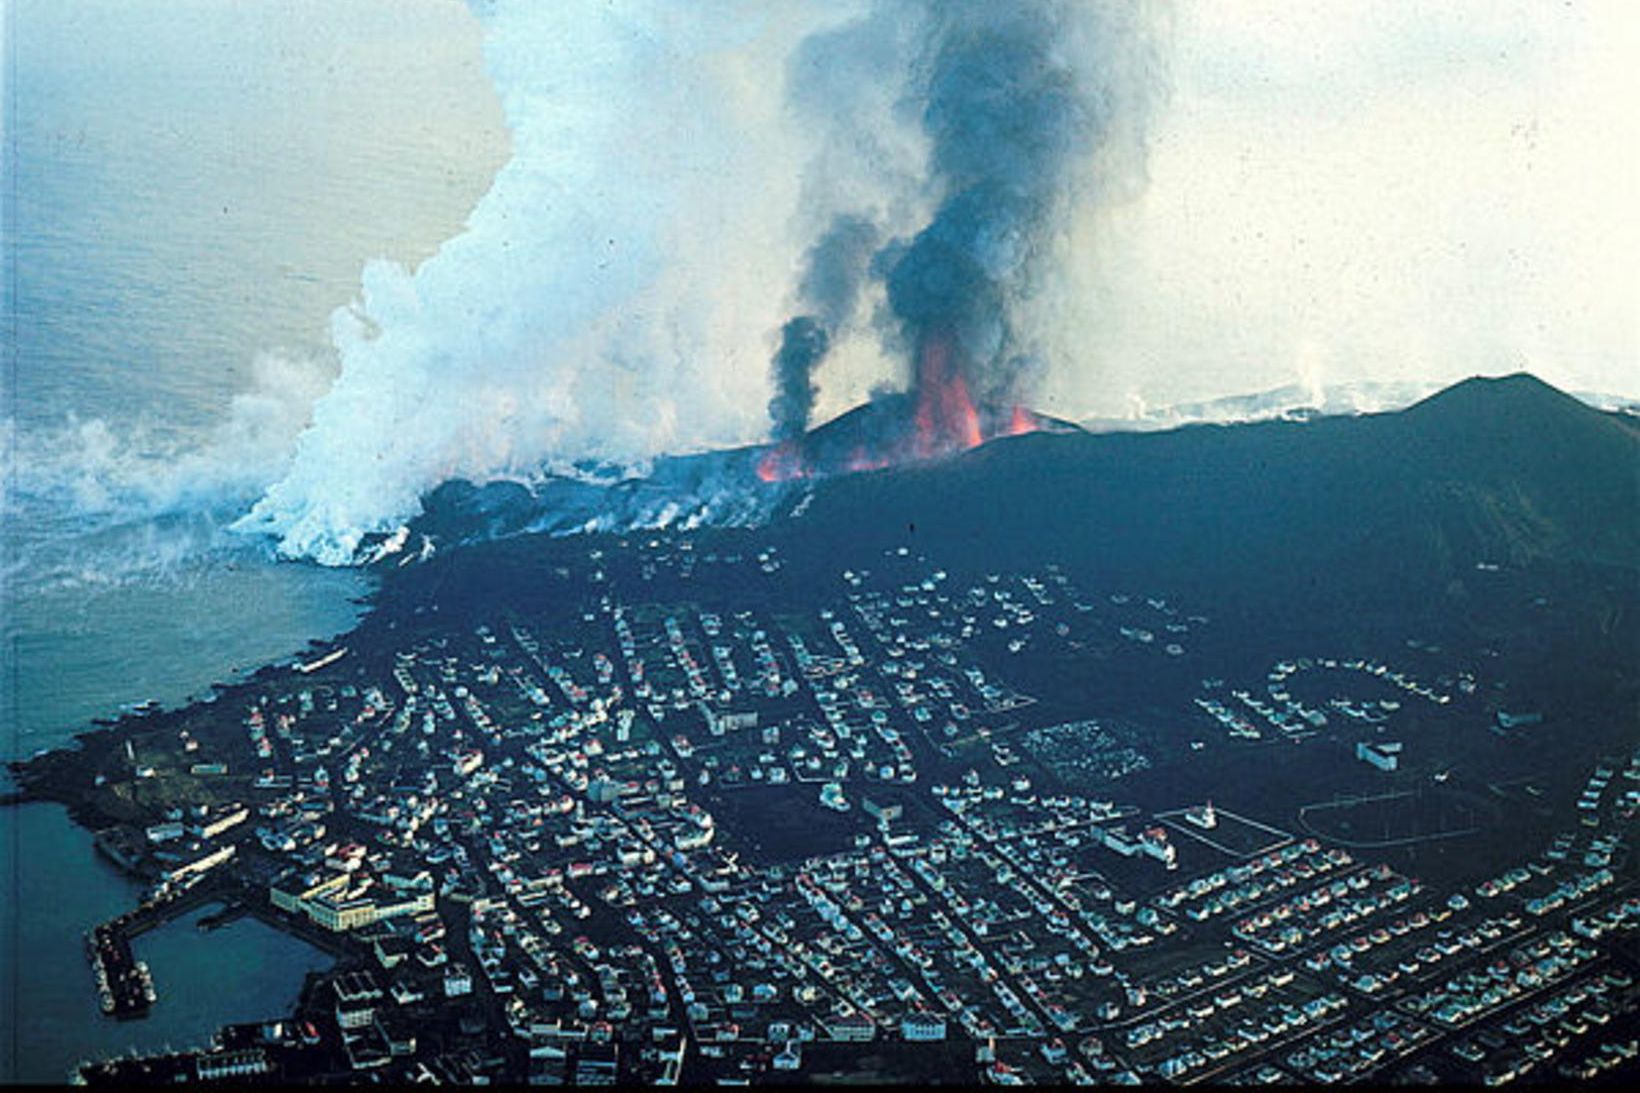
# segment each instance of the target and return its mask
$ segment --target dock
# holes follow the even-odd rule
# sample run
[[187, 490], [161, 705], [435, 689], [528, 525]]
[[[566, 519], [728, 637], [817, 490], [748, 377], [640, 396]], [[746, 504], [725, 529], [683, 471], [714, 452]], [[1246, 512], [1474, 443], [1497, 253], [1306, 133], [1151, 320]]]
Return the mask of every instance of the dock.
[[104, 1014], [123, 1019], [144, 1016], [156, 998], [151, 974], [145, 964], [135, 959], [125, 932], [107, 923], [94, 928], [87, 936], [88, 954]]
[[201, 905], [216, 900], [224, 900], [228, 905], [212, 917], [213, 925], [220, 925], [243, 912], [243, 904], [220, 884], [200, 883], [173, 897], [141, 905], [93, 928], [87, 935], [87, 954], [103, 1013], [121, 1020], [145, 1016], [158, 997], [152, 976], [146, 964], [136, 959], [131, 946], [131, 939]]
[[228, 902], [222, 909], [200, 919], [197, 927], [202, 931], [212, 931], [236, 921], [250, 913], [250, 909], [241, 902]]

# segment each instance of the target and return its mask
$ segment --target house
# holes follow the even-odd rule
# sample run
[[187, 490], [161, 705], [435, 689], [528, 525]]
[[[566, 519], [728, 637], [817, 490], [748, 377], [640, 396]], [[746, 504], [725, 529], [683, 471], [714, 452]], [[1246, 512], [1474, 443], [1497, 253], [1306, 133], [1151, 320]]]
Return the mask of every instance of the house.
[[945, 1018], [926, 1011], [916, 1011], [903, 1016], [901, 1023], [901, 1034], [903, 1039], [909, 1042], [926, 1042], [943, 1041], [947, 1034]]
[[473, 982], [470, 972], [462, 963], [449, 964], [444, 977], [444, 993], [447, 998], [453, 998], [471, 994], [473, 987]]
[[795, 1071], [801, 1069], [802, 1059], [802, 1052], [801, 1043], [794, 1039], [786, 1042], [782, 1050], [774, 1056], [772, 1063], [773, 1069], [785, 1071]]
[[195, 1057], [196, 1075], [200, 1081], [210, 1081], [267, 1074], [272, 1070], [265, 1053], [259, 1047], [239, 1050], [212, 1052]]
[[867, 1042], [873, 1040], [877, 1032], [876, 1023], [861, 1013], [850, 1013], [821, 1020], [828, 1037], [834, 1041], [853, 1042]]
[[1393, 772], [1398, 768], [1398, 756], [1404, 746], [1398, 742], [1373, 743], [1362, 741], [1356, 745], [1356, 757], [1382, 771]]

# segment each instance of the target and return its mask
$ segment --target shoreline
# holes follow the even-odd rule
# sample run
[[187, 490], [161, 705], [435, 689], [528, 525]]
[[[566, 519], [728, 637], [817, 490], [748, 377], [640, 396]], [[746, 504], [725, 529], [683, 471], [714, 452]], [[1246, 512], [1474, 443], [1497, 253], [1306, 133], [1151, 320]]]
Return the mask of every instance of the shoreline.
[[[231, 681], [213, 681], [179, 705], [140, 713], [123, 710], [115, 716], [97, 716], [63, 742], [26, 758], [6, 760], [4, 767], [15, 787], [0, 794], [0, 808], [48, 801], [65, 806], [72, 822], [92, 833], [126, 821], [89, 802], [86, 791], [60, 784], [51, 767], [62, 764], [68, 756], [105, 754], [141, 733], [144, 728], [163, 728], [189, 715], [272, 681], [291, 662], [300, 662], [319, 651], [353, 644], [376, 614], [384, 582], [382, 572], [367, 565], [359, 570], [373, 578], [375, 585], [362, 595], [350, 597], [349, 602], [361, 611], [353, 626], [336, 634], [308, 639], [303, 647], [246, 672]], [[300, 565], [315, 565], [309, 562], [291, 562]]]
[[[113, 713], [100, 713], [80, 723], [83, 727], [58, 744], [41, 749], [32, 755], [5, 760], [1, 765], [9, 774], [16, 788], [0, 792], [0, 807], [56, 797], [32, 794], [24, 780], [32, 766], [68, 751], [85, 751], [101, 737], [108, 737], [149, 724], [156, 724], [221, 701], [250, 686], [265, 683], [288, 662], [299, 662], [323, 649], [351, 643], [377, 613], [382, 592], [392, 574], [379, 563], [345, 567], [370, 582], [365, 591], [347, 596], [345, 601], [358, 612], [351, 626], [333, 633], [306, 638], [303, 645], [251, 669], [235, 669], [236, 677], [228, 680], [209, 680], [174, 707], [157, 707], [141, 712], [127, 708], [128, 703], [117, 706]], [[271, 564], [321, 569], [330, 569], [310, 560], [275, 557]]]
[[[174, 735], [185, 723], [221, 720], [214, 707], [278, 684], [293, 666], [331, 649], [354, 645], [361, 634], [376, 629], [368, 625], [379, 607], [382, 574], [366, 566], [372, 584], [365, 593], [348, 598], [357, 614], [352, 624], [337, 632], [305, 637], [280, 656], [194, 690], [177, 706], [138, 711], [117, 708], [118, 696], [110, 696], [114, 712], [93, 717], [52, 747], [4, 761], [0, 806], [20, 816], [26, 806], [56, 805], [88, 848], [130, 882], [140, 885], [151, 877], [110, 855], [103, 839], [113, 830], [131, 828], [144, 809], [141, 796], [102, 778], [99, 768], [124, 761], [118, 752], [133, 741], [142, 750], [145, 741]], [[273, 908], [243, 892], [223, 910], [234, 912], [213, 925], [223, 926], [250, 918], [287, 939], [305, 946], [331, 967], [348, 955], [336, 940], [287, 921]], [[198, 1030], [202, 1043], [209, 1043], [226, 1025]], [[96, 930], [98, 921], [74, 921], [76, 931]], [[27, 914], [29, 907], [15, 891], [17, 913]], [[206, 944], [220, 944], [210, 929], [200, 932]], [[283, 1019], [289, 1013], [269, 1011], [267, 1019]], [[222, 741], [232, 734], [217, 733], [214, 738]], [[80, 1074], [77, 1065], [69, 1076]]]

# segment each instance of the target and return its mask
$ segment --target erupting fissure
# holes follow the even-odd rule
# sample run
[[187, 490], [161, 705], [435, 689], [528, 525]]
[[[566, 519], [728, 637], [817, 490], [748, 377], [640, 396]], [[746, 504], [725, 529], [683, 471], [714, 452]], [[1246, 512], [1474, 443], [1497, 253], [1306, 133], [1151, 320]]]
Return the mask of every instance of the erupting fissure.
[[979, 413], [972, 401], [966, 380], [954, 363], [950, 339], [940, 334], [929, 334], [924, 340], [918, 354], [915, 389], [916, 398], [914, 453], [919, 458], [926, 458], [949, 451], [976, 447], [983, 441]]
[[[917, 119], [928, 142], [926, 167], [932, 203], [918, 226], [878, 242], [878, 212], [854, 211], [835, 217], [806, 257], [796, 299], [803, 312], [784, 324], [773, 363], [772, 442], [756, 466], [766, 482], [838, 473], [859, 464], [891, 464], [926, 460], [973, 448], [993, 438], [1037, 431], [1048, 422], [1026, 408], [1046, 366], [1041, 334], [1024, 304], [1053, 276], [1057, 242], [1074, 207], [1103, 196], [1100, 185], [1116, 181], [1149, 104], [1147, 5], [1137, 0], [922, 0], [897, 9], [918, 14], [916, 49], [906, 53], [897, 100], [920, 107]], [[884, 304], [877, 323], [893, 353], [910, 347], [909, 381], [903, 395], [880, 399], [837, 422], [844, 428], [805, 431], [818, 394], [815, 375], [834, 343], [847, 338], [858, 298], [868, 284], [881, 284]], [[801, 79], [811, 80], [821, 61], [881, 29], [869, 19], [817, 40]], [[847, 455], [854, 444], [863, 444], [864, 461]]]
[[787, 440], [769, 447], [756, 464], [756, 473], [760, 480], [771, 483], [811, 477], [812, 473], [808, 466], [798, 440]]
[[824, 435], [829, 427], [781, 440], [763, 450], [754, 467], [758, 479], [771, 483], [877, 469], [902, 463], [925, 461], [975, 448], [993, 438], [1036, 432], [1045, 422], [1021, 403], [994, 407], [977, 405], [958, 361], [952, 338], [931, 332], [919, 346], [911, 389], [905, 396], [894, 396], [872, 406], [866, 439], [841, 448]]

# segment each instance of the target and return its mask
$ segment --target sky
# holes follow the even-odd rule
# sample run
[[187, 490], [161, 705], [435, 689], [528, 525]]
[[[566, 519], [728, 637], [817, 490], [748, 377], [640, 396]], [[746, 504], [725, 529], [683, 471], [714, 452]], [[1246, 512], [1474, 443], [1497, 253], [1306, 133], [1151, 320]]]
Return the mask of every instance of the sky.
[[[1291, 0], [1171, 0], [1164, 99], [1151, 118], [1146, 179], [1130, 200], [1092, 210], [1077, 220], [1061, 284], [1042, 301], [1043, 325], [1058, 358], [1043, 395], [1050, 408], [1077, 417], [1277, 387], [1372, 380], [1443, 380], [1527, 368], [1567, 388], [1640, 396], [1639, 117], [1640, 6], [1620, 0], [1375, 0], [1371, 3], [1298, 3]], [[330, 117], [367, 102], [372, 131], [393, 132], [384, 102], [416, 114], [418, 160], [433, 160], [427, 134], [445, 133], [452, 193], [478, 191], [507, 155], [495, 90], [483, 80], [478, 25], [459, 0], [351, 0], [323, 6], [327, 32], [312, 33], [316, 7], [301, 0], [182, 0], [187, 18], [130, 19], [132, 5], [93, 0], [64, 4], [19, 0], [3, 24], [14, 47], [54, 54], [48, 70], [84, 88], [61, 99], [79, 114], [64, 129], [127, 124], [97, 96], [160, 94], [180, 133], [225, 153], [242, 176], [272, 159], [304, 154], [308, 175], [350, 175], [346, 155], [382, 157], [383, 149], [340, 140]], [[754, 151], [778, 162], [746, 184], [793, 205], [803, 195], [776, 175], [798, 173], [784, 115], [776, 53], [801, 37], [755, 17], [752, 42], [725, 86], [766, 141]], [[262, 41], [266, 59], [246, 70], [259, 95], [291, 103], [275, 132], [245, 128], [187, 101], [191, 68], [241, 62], [233, 41]], [[777, 327], [784, 297], [760, 315], [746, 296], [771, 292], [779, 263], [749, 284], [728, 270], [719, 279], [743, 320], [714, 345], [746, 373], [767, 350], [758, 327]], [[822, 377], [821, 414], [841, 412], [895, 367], [870, 344], [843, 346]], [[365, 96], [337, 81], [335, 68], [377, 53], [385, 60], [351, 79], [387, 85]], [[154, 40], [112, 51], [95, 45], [104, 25]], [[338, 262], [359, 266], [385, 254], [421, 261], [421, 252], [333, 250]], [[26, 109], [51, 111], [50, 97], [32, 96]], [[98, 71], [76, 74], [75, 56], [89, 57]], [[370, 205], [391, 204], [391, 178]], [[309, 308], [296, 319], [326, 332]], [[766, 233], [777, 214], [752, 219]], [[188, 27], [207, 29], [193, 48]], [[749, 397], [732, 383], [724, 397]]]
[[1098, 363], [1051, 388], [1068, 407], [1099, 403], [1106, 411], [1279, 386], [1371, 380], [1442, 380], [1527, 369], [1567, 389], [1640, 394], [1640, 235], [1636, 183], [1640, 6], [1621, 2], [1290, 3], [1279, 0], [1200, 0], [1176, 8], [1171, 97], [1153, 126], [1148, 185], [1136, 201], [1082, 222], [1067, 313], [1057, 324], [1065, 353], [1087, 352]]

